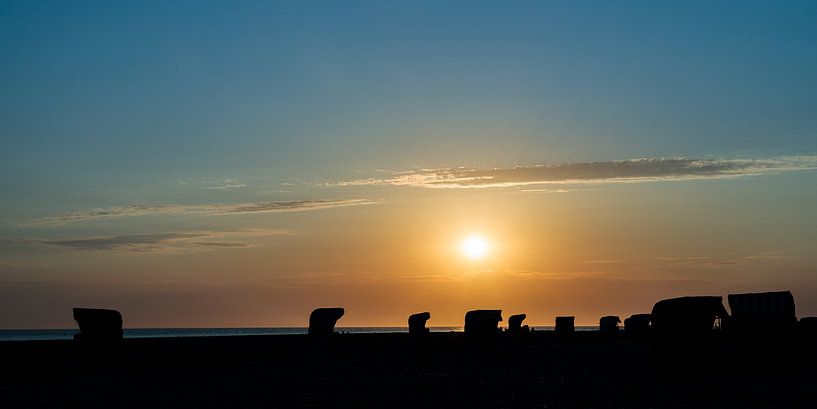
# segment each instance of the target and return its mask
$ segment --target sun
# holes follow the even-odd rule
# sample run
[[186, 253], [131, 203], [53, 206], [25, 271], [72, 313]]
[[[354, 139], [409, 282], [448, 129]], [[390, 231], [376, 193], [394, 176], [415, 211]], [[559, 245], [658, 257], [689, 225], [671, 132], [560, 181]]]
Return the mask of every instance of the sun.
[[460, 243], [460, 249], [463, 255], [469, 259], [474, 260], [483, 259], [488, 253], [490, 248], [488, 241], [481, 236], [475, 234], [467, 237]]

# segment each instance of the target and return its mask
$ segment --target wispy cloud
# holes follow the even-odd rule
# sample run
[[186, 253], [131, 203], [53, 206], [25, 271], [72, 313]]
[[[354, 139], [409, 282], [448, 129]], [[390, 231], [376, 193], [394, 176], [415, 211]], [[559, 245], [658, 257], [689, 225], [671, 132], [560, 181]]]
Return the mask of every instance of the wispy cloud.
[[684, 158], [645, 158], [615, 161], [591, 162], [490, 169], [456, 168], [427, 169], [403, 172], [384, 178], [373, 178], [336, 182], [331, 186], [365, 186], [376, 185], [409, 186], [428, 188], [488, 188], [551, 184], [608, 183], [705, 179], [735, 177], [790, 171], [817, 169], [817, 155], [787, 156], [764, 159], [729, 159], [707, 160]]
[[228, 215], [256, 213], [289, 212], [323, 209], [359, 205], [365, 205], [375, 203], [364, 199], [345, 199], [343, 200], [312, 200], [278, 201], [234, 204], [215, 204], [193, 205], [171, 204], [140, 204], [83, 210], [46, 216], [34, 219], [26, 226], [32, 226], [62, 224], [103, 218], [129, 216], [138, 216], [162, 214], [179, 214]]
[[23, 239], [7, 239], [0, 242], [9, 244], [38, 245], [58, 247], [73, 250], [87, 252], [116, 251], [123, 252], [175, 253], [220, 248], [245, 248], [257, 246], [247, 239], [293, 234], [285, 230], [253, 229], [238, 229], [233, 230], [175, 232], [123, 235], [55, 240]]
[[773, 250], [740, 255], [724, 256], [663, 256], [655, 258], [623, 260], [622, 262], [638, 269], [689, 268], [697, 269], [705, 266], [762, 265], [766, 263], [787, 264], [803, 264], [812, 265], [814, 260], [817, 259], [817, 254], [809, 253]]
[[620, 259], [594, 259], [592, 260], [586, 260], [582, 262], [585, 264], [620, 264], [624, 261]]
[[[50, 265], [46, 263], [41, 263], [19, 262], [0, 262], [0, 269], [5, 268], [40, 268], [47, 267]], [[0, 238], [0, 245], [5, 242]]]
[[522, 189], [518, 192], [540, 193], [545, 194], [555, 194], [568, 193], [582, 191], [594, 191], [598, 189], [570, 189], [560, 188], [556, 189], [540, 188], [535, 188], [531, 189]]
[[240, 188], [248, 186], [246, 184], [242, 183], [235, 179], [227, 179], [219, 181], [217, 185], [205, 187], [205, 189], [212, 190], [223, 190]]

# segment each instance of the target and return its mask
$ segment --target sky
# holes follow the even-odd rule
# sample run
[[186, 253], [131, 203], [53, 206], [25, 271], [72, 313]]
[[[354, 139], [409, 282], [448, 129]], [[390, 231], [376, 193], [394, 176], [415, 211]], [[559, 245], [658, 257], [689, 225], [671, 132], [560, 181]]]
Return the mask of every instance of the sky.
[[[0, 10], [0, 328], [70, 328], [72, 306], [115, 308], [123, 313], [126, 327], [305, 326], [310, 310], [322, 306], [345, 306], [344, 326], [402, 326], [411, 312], [430, 311], [430, 326], [460, 325], [467, 309], [496, 308], [508, 315], [525, 312], [531, 325], [552, 325], [556, 315], [575, 315], [578, 325], [594, 325], [600, 316], [649, 312], [656, 300], [683, 295], [722, 295], [750, 291], [792, 290], [799, 316], [817, 315], [817, 29], [816, 2], [728, 2], [443, 1], [109, 2], [3, 1]], [[488, 252], [474, 259], [463, 253], [460, 243], [476, 234], [486, 242]]]

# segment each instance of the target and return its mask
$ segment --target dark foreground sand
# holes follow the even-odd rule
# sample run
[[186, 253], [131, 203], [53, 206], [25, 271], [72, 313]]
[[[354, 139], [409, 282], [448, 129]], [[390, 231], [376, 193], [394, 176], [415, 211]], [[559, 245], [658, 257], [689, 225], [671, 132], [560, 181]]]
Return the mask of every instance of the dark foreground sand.
[[407, 334], [360, 334], [339, 336], [333, 354], [313, 353], [316, 347], [303, 335], [153, 339], [127, 339], [121, 357], [115, 360], [90, 360], [79, 355], [72, 341], [1, 342], [0, 408], [55, 407], [156, 408], [263, 408], [308, 407], [391, 408], [397, 407], [572, 408], [662, 408], [693, 407], [778, 408], [817, 408], [817, 371], [814, 367], [814, 348], [800, 344], [794, 369], [772, 373], [746, 373], [729, 369], [729, 363], [713, 363], [714, 374], [655, 376], [651, 370], [648, 342], [619, 337], [611, 342], [600, 338], [597, 333], [579, 333], [570, 340], [556, 339], [552, 333], [538, 333], [523, 340], [504, 338], [492, 343], [471, 344], [459, 333], [430, 334], [424, 347], [415, 343]]

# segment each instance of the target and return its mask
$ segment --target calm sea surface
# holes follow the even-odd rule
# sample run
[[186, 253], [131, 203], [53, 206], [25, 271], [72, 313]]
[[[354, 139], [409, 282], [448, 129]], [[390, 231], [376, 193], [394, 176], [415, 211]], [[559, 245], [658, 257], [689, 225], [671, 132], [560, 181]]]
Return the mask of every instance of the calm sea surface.
[[[181, 337], [226, 336], [271, 335], [281, 335], [306, 334], [308, 330], [304, 327], [294, 327], [290, 328], [192, 328], [124, 329], [124, 338], [148, 338]], [[25, 330], [0, 330], [0, 341], [53, 340], [71, 340], [78, 329], [27, 329]], [[407, 327], [338, 327], [336, 331], [346, 333], [408, 333]], [[463, 327], [430, 327], [431, 332], [461, 332]], [[576, 331], [590, 331], [597, 330], [596, 326], [587, 327], [577, 326]], [[536, 330], [552, 330], [554, 327], [540, 326]]]

